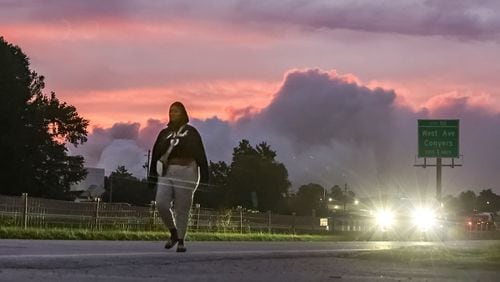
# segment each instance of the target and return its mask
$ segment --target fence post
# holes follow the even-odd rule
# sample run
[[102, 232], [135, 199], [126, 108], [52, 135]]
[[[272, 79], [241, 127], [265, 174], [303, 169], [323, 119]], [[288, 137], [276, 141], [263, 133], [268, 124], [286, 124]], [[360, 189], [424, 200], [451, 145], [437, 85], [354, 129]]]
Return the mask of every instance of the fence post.
[[99, 198], [96, 198], [96, 202], [95, 217], [95, 228], [98, 229], [99, 229], [99, 209], [101, 198], [97, 197]]
[[156, 201], [152, 201], [150, 202], [151, 204], [151, 226], [152, 230], [156, 230], [156, 216], [157, 218], [156, 211], [157, 213], [156, 206]]
[[271, 223], [272, 225], [271, 216], [271, 210], [268, 210], [268, 233], [271, 233]]
[[314, 231], [315, 227], [315, 226], [316, 210], [314, 209], [312, 209], [312, 217], [311, 224], [312, 222], [311, 228], [312, 226], [312, 231]]
[[22, 193], [23, 209], [22, 215], [23, 219], [23, 229], [27, 229], [28, 219], [28, 193]]
[[292, 232], [295, 236], [295, 222], [296, 212], [292, 212]]
[[240, 233], [244, 233], [242, 232], [243, 230], [243, 219], [242, 210], [242, 206], [238, 205], [237, 208], [238, 212], [239, 210], [240, 224]]
[[200, 209], [201, 207], [199, 203], [198, 202], [195, 206], [197, 211], [196, 227], [196, 230], [199, 230], [200, 213]]

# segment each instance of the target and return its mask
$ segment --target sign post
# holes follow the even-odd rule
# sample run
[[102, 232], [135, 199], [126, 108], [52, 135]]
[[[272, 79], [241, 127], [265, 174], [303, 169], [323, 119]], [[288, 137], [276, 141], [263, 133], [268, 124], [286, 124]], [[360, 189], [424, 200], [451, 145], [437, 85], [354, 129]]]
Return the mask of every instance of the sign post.
[[[459, 120], [418, 120], [418, 158], [424, 158], [424, 165], [414, 165], [423, 167], [435, 165], [427, 165], [427, 158], [436, 158], [436, 200], [441, 203], [442, 185], [441, 173], [442, 166], [462, 166], [454, 163], [454, 158], [459, 158]], [[442, 165], [442, 158], [451, 158], [452, 162], [451, 165]]]

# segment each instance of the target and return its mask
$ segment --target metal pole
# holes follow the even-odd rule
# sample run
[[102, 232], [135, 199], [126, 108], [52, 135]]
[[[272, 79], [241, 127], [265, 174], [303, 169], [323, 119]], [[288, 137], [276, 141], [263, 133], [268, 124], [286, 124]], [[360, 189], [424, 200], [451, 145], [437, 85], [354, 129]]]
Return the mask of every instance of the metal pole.
[[312, 209], [312, 220], [311, 225], [313, 232], [315, 228], [316, 210], [314, 209]]
[[292, 231], [294, 235], [295, 233], [295, 219], [296, 213], [294, 212], [292, 212]]
[[240, 227], [240, 233], [242, 233], [243, 229], [243, 219], [242, 210], [242, 206], [238, 205], [240, 206], [237, 206], [237, 210], [239, 211]]
[[149, 168], [150, 158], [151, 150], [148, 150], [147, 156], [147, 160], [145, 164], [143, 165], [144, 166], [142, 167], [146, 169], [146, 179], [149, 179]]
[[98, 229], [99, 219], [99, 208], [101, 199], [100, 198], [96, 198], [96, 202], [95, 217], [95, 228]]
[[28, 193], [22, 193], [23, 207], [23, 212], [22, 214], [23, 218], [23, 229], [27, 229], [28, 217]]
[[153, 230], [156, 230], [156, 201], [151, 201], [151, 226]]
[[200, 213], [200, 208], [201, 208], [200, 204], [197, 203], [196, 205], [197, 213], [196, 227], [197, 231], [199, 229]]
[[271, 212], [269, 209], [268, 214], [268, 233], [271, 233]]
[[240, 233], [244, 232], [243, 231], [243, 215], [241, 207], [240, 209]]
[[441, 202], [442, 190], [442, 160], [441, 158], [437, 158], [436, 161], [436, 199], [440, 205]]

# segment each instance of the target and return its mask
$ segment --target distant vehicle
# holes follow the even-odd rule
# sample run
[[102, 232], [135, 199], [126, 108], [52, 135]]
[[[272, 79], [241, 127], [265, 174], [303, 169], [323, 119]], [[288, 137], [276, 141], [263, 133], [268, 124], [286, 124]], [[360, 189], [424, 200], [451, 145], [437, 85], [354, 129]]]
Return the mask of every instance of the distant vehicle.
[[439, 238], [446, 236], [445, 232], [446, 222], [442, 208], [431, 200], [426, 203], [422, 201], [417, 201], [407, 198], [393, 198], [386, 201], [378, 207], [374, 206], [371, 210], [371, 215], [373, 219], [373, 224], [374, 230], [385, 233], [385, 238], [406, 240], [415, 239], [431, 239], [432, 237]]
[[467, 231], [492, 231], [496, 229], [494, 218], [494, 214], [485, 212], [486, 213], [480, 213], [476, 214], [466, 217], [465, 223], [465, 227]]

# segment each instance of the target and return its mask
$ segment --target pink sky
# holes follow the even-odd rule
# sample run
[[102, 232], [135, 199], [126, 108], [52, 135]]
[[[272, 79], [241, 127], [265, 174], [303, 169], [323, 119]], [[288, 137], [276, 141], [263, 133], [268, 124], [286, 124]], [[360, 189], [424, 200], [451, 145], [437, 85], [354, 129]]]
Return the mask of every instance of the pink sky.
[[46, 91], [55, 91], [60, 100], [76, 106], [79, 113], [91, 121], [91, 128], [111, 129], [117, 123], [135, 124], [144, 129], [149, 119], [165, 121], [168, 105], [177, 99], [184, 102], [193, 118], [202, 120], [214, 117], [234, 124], [238, 118], [255, 115], [270, 105], [282, 86], [289, 72], [312, 69], [350, 77], [359, 85], [374, 89], [378, 87], [395, 91], [395, 105], [418, 112], [424, 107], [436, 113], [454, 101], [465, 99], [468, 105], [495, 114], [500, 113], [500, 63], [500, 4], [496, 1], [387, 1], [302, 1], [296, 0], [272, 1], [156, 1], [148, 2], [131, 0], [101, 1], [26, 1], [4, 0], [0, 2], [0, 33], [8, 42], [18, 45], [31, 58], [31, 68], [46, 77]]

